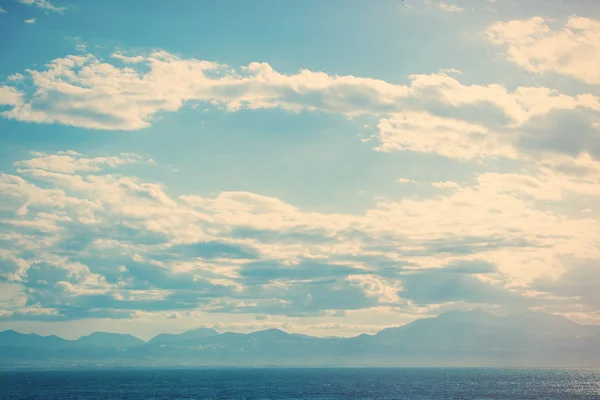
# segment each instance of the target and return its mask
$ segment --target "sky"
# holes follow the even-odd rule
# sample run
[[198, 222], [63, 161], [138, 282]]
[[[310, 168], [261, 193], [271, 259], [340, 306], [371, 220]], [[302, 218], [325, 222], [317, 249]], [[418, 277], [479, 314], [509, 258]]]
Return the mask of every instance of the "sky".
[[483, 310], [499, 314], [533, 310], [559, 314], [581, 323], [600, 324], [600, 6], [596, 0], [308, 0], [304, 1], [0, 0], [0, 328], [75, 338], [94, 331], [130, 333], [146, 339], [160, 332], [180, 332], [200, 326], [239, 333], [271, 328], [319, 336], [355, 336], [453, 310]]

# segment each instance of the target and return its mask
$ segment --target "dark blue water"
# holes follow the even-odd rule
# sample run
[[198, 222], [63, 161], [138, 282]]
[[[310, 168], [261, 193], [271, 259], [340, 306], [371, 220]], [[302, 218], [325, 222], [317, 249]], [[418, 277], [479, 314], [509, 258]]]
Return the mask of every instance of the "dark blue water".
[[600, 370], [438, 369], [200, 369], [196, 370], [80, 371], [12, 372], [0, 372], [0, 400], [28, 399], [127, 399], [131, 400], [178, 399], [419, 399], [600, 399]]

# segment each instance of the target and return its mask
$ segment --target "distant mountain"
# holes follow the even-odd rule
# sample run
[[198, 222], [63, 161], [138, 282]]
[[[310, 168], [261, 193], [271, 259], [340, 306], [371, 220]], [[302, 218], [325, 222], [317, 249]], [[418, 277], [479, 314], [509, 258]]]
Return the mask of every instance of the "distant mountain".
[[527, 367], [600, 367], [600, 327], [581, 325], [559, 316], [534, 312], [529, 312], [500, 316], [475, 311], [444, 313], [435, 318], [420, 319], [400, 327], [385, 329], [374, 335], [362, 335], [351, 338], [319, 338], [271, 329], [246, 334], [234, 333], [219, 333], [213, 329], [201, 328], [178, 334], [161, 334], [146, 343], [132, 336], [103, 333], [95, 333], [71, 342], [54, 336], [23, 335], [13, 331], [0, 332], [0, 365], [5, 368], [65, 366], [73, 364], [80, 366], [285, 366], [494, 366]]
[[198, 329], [189, 330], [183, 333], [179, 334], [175, 334], [163, 333], [158, 335], [150, 340], [148, 343], [155, 344], [182, 343], [191, 340], [219, 335], [219, 333], [215, 329], [209, 328], [196, 328]]
[[79, 339], [75, 341], [75, 344], [81, 346], [92, 346], [112, 348], [123, 348], [144, 345], [146, 342], [134, 336], [126, 334], [122, 334], [102, 332], [95, 332], [89, 335], [80, 337]]
[[139, 338], [127, 334], [123, 334], [100, 332], [96, 332], [86, 336], [83, 336], [76, 340], [67, 340], [54, 335], [46, 336], [42, 336], [35, 334], [24, 334], [11, 330], [0, 332], [0, 346], [9, 347], [39, 349], [52, 350], [56, 350], [74, 347], [80, 347], [91, 346], [111, 348], [121, 348], [137, 346], [146, 344]]
[[247, 334], [249, 337], [260, 338], [266, 340], [275, 340], [286, 339], [293, 335], [294, 336], [303, 336], [296, 334], [290, 334], [279, 329], [268, 329], [266, 330], [258, 331]]
[[593, 336], [600, 332], [600, 327], [579, 325], [563, 317], [554, 315], [536, 312], [528, 312], [515, 314], [503, 317], [479, 311], [470, 312], [451, 312], [442, 314], [436, 318], [420, 319], [402, 327], [385, 329], [375, 335], [375, 339], [378, 343], [434, 350], [470, 349], [474, 350], [485, 351], [497, 348], [499, 349], [515, 351], [536, 346], [549, 338], [553, 340], [558, 338], [573, 339]]
[[12, 330], [8, 330], [0, 332], [0, 346], [19, 347], [23, 347], [35, 349], [42, 349], [55, 350], [67, 346], [70, 342], [55, 335], [47, 336], [41, 336], [33, 333], [29, 334], [22, 334]]

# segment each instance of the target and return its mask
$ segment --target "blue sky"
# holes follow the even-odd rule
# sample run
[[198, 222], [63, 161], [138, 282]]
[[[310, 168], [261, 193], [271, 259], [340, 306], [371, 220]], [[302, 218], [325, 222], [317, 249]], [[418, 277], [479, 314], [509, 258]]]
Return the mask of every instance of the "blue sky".
[[600, 323], [600, 299], [596, 285], [600, 252], [600, 12], [594, 0], [514, 0], [240, 1], [96, 1], [0, 0], [0, 328], [76, 337], [97, 330], [133, 333], [145, 338], [162, 331], [177, 332], [200, 325], [241, 332], [273, 327], [317, 335], [352, 335], [371, 332], [449, 310], [478, 309], [501, 313], [532, 309], [561, 314], [579, 322]]

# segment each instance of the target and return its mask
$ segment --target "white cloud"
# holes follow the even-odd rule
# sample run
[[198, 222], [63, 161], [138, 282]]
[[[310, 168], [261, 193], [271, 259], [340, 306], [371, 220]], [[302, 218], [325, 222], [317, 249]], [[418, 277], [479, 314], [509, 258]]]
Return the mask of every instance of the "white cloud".
[[[568, 192], [582, 198], [597, 199], [600, 168], [584, 155], [577, 159], [578, 174], [561, 173], [562, 158], [531, 165], [528, 174], [482, 172], [473, 183], [433, 182], [433, 187], [450, 188], [429, 197], [382, 200], [360, 215], [308, 212], [276, 198], [245, 192], [222, 192], [214, 196], [185, 195], [178, 198], [170, 197], [163, 186], [133, 177], [103, 172], [105, 168], [120, 168], [126, 163], [141, 161], [139, 156], [127, 155], [89, 158], [71, 151], [54, 154], [36, 154], [34, 158], [17, 162], [17, 172], [0, 175], [0, 237], [6, 250], [0, 253], [3, 277], [14, 283], [27, 284], [28, 271], [40, 262], [68, 271], [71, 277], [52, 289], [52, 304], [82, 301], [90, 293], [109, 295], [117, 302], [167, 300], [173, 288], [142, 290], [129, 286], [135, 277], [131, 263], [140, 263], [147, 272], [155, 268], [161, 271], [160, 282], [198, 282], [215, 300], [198, 306], [209, 312], [240, 312], [273, 314], [344, 309], [358, 309], [383, 305], [401, 308], [414, 307], [401, 295], [406, 284], [401, 275], [389, 275], [405, 263], [413, 272], [487, 259], [499, 269], [491, 278], [500, 289], [505, 285], [524, 292], [537, 277], [557, 277], [570, 266], [564, 263], [565, 255], [590, 260], [600, 260], [600, 221], [591, 213], [570, 218], [536, 202], [562, 202]], [[257, 275], [247, 275], [261, 265], [249, 264], [246, 254], [239, 257], [224, 255], [207, 259], [197, 256], [182, 260], [169, 258], [187, 251], [175, 246], [213, 243], [247, 249], [266, 265], [276, 268]], [[111, 285], [94, 267], [95, 262], [110, 262], [100, 270], [121, 277]], [[326, 276], [334, 276], [329, 284], [315, 292], [310, 285]], [[81, 240], [89, 240], [84, 247], [67, 251]], [[265, 283], [247, 285], [247, 279], [266, 279]], [[89, 258], [88, 266], [80, 257]]]
[[451, 158], [466, 160], [476, 158], [500, 156], [512, 158], [516, 157], [516, 152], [508, 140], [482, 126], [454, 119], [437, 117], [423, 112], [405, 112], [380, 121], [378, 127], [378, 139], [380, 144], [375, 148], [380, 151], [408, 151], [428, 153], [436, 153]]
[[1, 6], [0, 9], [0, 14], [5, 13], [6, 13], [6, 9], [5, 11]]
[[446, 12], [458, 12], [463, 11], [466, 9], [456, 6], [457, 5], [448, 4], [444, 2], [441, 2], [439, 5], [440, 9], [441, 9]]
[[18, 73], [10, 75], [7, 79], [8, 81], [15, 82], [23, 80], [26, 77], [22, 74]]
[[495, 44], [507, 46], [507, 56], [510, 61], [530, 71], [538, 73], [552, 72], [567, 75], [591, 84], [600, 84], [600, 27], [600, 20], [577, 16], [571, 16], [566, 25], [559, 30], [552, 29], [549, 25], [551, 21], [536, 17], [526, 20], [515, 20], [507, 22], [501, 22], [491, 25], [487, 30], [487, 34], [490, 41]]
[[[555, 167], [566, 165], [561, 163], [560, 158], [553, 159], [547, 159], [541, 162], [537, 169], [533, 169], [527, 173], [484, 173], [478, 176], [478, 182], [481, 187], [500, 193], [514, 193], [520, 197], [527, 196], [537, 200], [558, 201], [568, 194], [573, 194], [580, 196], [600, 197], [600, 162], [592, 160], [589, 154], [582, 153], [575, 159], [564, 157], [561, 162], [567, 161], [571, 171], [565, 172]], [[585, 165], [587, 169], [582, 168]]]
[[399, 183], [403, 183], [401, 184], [408, 183], [416, 183], [416, 181], [412, 179], [404, 178], [399, 178], [394, 182]]
[[68, 151], [62, 154], [50, 155], [42, 155], [31, 159], [19, 161], [15, 163], [16, 166], [24, 168], [36, 169], [69, 174], [73, 174], [79, 172], [83, 172], [100, 171], [104, 166], [117, 167], [125, 164], [138, 163], [142, 162], [141, 157], [135, 154], [123, 154], [119, 156], [109, 157], [100, 157], [90, 158], [84, 157], [79, 153]]
[[368, 297], [375, 297], [380, 304], [389, 304], [396, 305], [401, 301], [398, 294], [402, 288], [399, 280], [381, 278], [380, 276], [374, 275], [350, 275], [345, 279], [353, 285], [361, 288]]
[[291, 111], [317, 111], [354, 116], [364, 114], [384, 116], [407, 110], [422, 112], [441, 105], [459, 110], [491, 104], [514, 125], [522, 124], [532, 117], [545, 114], [555, 109], [571, 110], [578, 107], [600, 110], [600, 101], [593, 95], [567, 96], [545, 88], [521, 87], [512, 92], [500, 85], [464, 85], [446, 74], [412, 75], [410, 85], [398, 85], [375, 79], [333, 75], [305, 70], [290, 75], [280, 74], [265, 63], [252, 63], [236, 71], [229, 66], [195, 59], [181, 59], [165, 52], [155, 52], [148, 56], [126, 56], [120, 53], [114, 54], [115, 64], [100, 60], [92, 55], [67, 57], [53, 60], [42, 71], [28, 70], [36, 90], [23, 103], [3, 113], [4, 117], [41, 123], [58, 123], [93, 129], [109, 129], [134, 130], [148, 127], [160, 113], [178, 111], [185, 103], [208, 102], [234, 112], [239, 109], [279, 108]]
[[441, 181], [437, 182], [433, 182], [430, 184], [434, 187], [442, 189], [456, 189], [460, 188], [460, 184], [456, 182], [450, 181]]
[[440, 73], [448, 75], [456, 74], [458, 75], [462, 75], [465, 74], [461, 71], [457, 69], [453, 68], [446, 68], [440, 70]]
[[58, 7], [52, 4], [50, 1], [46, 0], [17, 0], [22, 4], [33, 6], [47, 10], [60, 13], [64, 11], [66, 9], [63, 7]]
[[23, 94], [16, 89], [12, 87], [8, 86], [0, 86], [0, 106], [7, 105], [15, 106], [21, 103]]
[[34, 24], [36, 22], [36, 18], [32, 18], [24, 20], [25, 23], [30, 24]]

